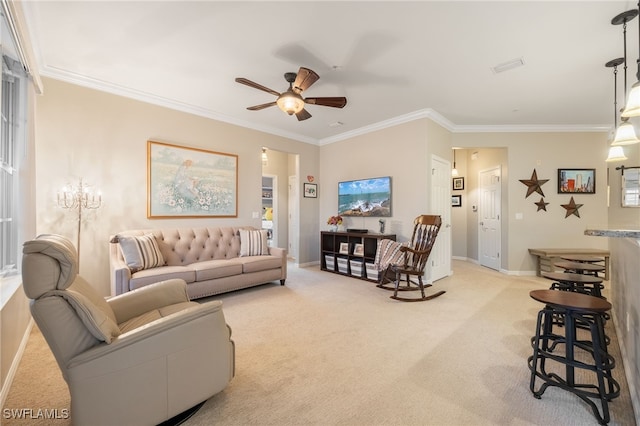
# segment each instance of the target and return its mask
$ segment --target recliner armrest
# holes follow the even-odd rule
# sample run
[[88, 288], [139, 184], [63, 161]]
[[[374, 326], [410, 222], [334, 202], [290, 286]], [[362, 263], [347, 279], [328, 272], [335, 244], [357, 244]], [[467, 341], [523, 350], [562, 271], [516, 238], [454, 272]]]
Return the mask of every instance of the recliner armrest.
[[115, 314], [117, 323], [119, 324], [150, 311], [174, 304], [189, 301], [185, 281], [181, 279], [171, 279], [156, 283], [107, 299], [107, 302], [110, 306]]
[[[221, 301], [212, 301], [191, 307], [171, 315], [154, 321], [114, 338], [111, 344], [102, 343], [91, 348], [71, 359], [66, 367], [70, 369], [94, 362], [102, 363], [101, 358], [105, 363], [120, 362], [118, 352], [126, 352], [128, 347], [146, 345], [145, 341], [149, 341], [173, 329], [181, 331], [177, 334], [189, 338], [194, 336], [189, 333], [190, 325], [207, 316], [213, 316], [216, 328], [209, 331], [215, 334], [216, 330], [225, 335], [226, 340], [230, 340], [231, 332], [224, 319]], [[167, 349], [183, 347], [175, 341], [159, 339], [162, 343], [156, 342], [155, 345], [166, 344]], [[153, 353], [160, 348], [156, 346], [149, 351], [148, 356], [152, 358], [157, 357], [158, 353]], [[108, 361], [111, 355], [115, 355], [114, 360]]]

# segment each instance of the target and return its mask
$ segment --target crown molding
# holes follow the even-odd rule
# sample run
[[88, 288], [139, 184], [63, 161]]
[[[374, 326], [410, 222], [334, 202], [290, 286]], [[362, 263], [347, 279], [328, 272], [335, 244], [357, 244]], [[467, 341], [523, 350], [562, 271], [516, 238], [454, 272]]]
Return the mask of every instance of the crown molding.
[[316, 145], [318, 141], [314, 138], [309, 137], [295, 133], [288, 132], [268, 126], [262, 126], [255, 123], [237, 119], [232, 117], [214, 112], [210, 110], [189, 104], [172, 99], [158, 96], [150, 93], [114, 84], [101, 80], [91, 78], [62, 69], [48, 66], [40, 72], [41, 75], [47, 77], [88, 88], [108, 93], [175, 110], [211, 119], [270, 134], [311, 144]]
[[319, 140], [319, 145], [325, 145], [337, 142], [357, 136], [388, 128], [419, 119], [428, 118], [439, 124], [448, 130], [453, 131], [455, 125], [447, 119], [432, 109], [428, 108], [406, 114], [366, 126], [331, 137]]
[[567, 132], [577, 133], [582, 132], [607, 132], [611, 130], [611, 125], [458, 125], [451, 131], [454, 133], [531, 133], [540, 132], [549, 133], [560, 132], [558, 133]]
[[416, 120], [427, 118], [453, 133], [514, 133], [537, 132], [609, 132], [611, 125], [460, 125], [456, 125], [433, 109], [429, 108], [419, 110], [323, 139], [317, 139], [268, 126], [259, 125], [253, 122], [238, 119], [193, 105], [130, 88], [91, 78], [62, 69], [49, 66], [40, 71], [40, 75], [73, 84], [105, 92], [191, 114], [266, 133], [314, 145], [323, 146]]
[[22, 6], [22, 2], [18, 2], [13, 0], [1, 0], [1, 8], [5, 16], [9, 31], [12, 36], [18, 56], [27, 73], [32, 79], [36, 93], [43, 94], [43, 86], [35, 58], [35, 51], [31, 42], [31, 38], [25, 20], [25, 13]]
[[452, 122], [431, 108], [428, 108], [410, 113], [347, 132], [328, 138], [320, 139], [319, 145], [325, 145], [337, 142], [368, 133], [419, 119], [428, 118], [452, 133], [528, 133], [543, 132], [547, 133], [560, 132], [610, 132], [611, 125], [457, 125]]

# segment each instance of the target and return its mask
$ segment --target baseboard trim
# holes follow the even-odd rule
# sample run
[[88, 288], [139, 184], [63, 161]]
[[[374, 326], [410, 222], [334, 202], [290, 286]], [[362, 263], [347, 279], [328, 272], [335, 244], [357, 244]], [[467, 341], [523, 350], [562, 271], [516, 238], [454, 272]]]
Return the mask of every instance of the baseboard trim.
[[4, 407], [7, 398], [14, 378], [23, 355], [31, 333], [34, 323], [33, 319], [31, 318], [22, 339], [7, 375], [7, 377], [0, 391], [0, 407]]

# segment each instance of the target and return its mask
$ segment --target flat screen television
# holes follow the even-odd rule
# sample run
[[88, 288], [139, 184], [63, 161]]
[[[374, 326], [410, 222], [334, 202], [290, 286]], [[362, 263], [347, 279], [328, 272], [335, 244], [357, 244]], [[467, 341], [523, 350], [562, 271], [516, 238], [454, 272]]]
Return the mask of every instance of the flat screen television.
[[380, 217], [391, 217], [391, 176], [338, 182], [338, 211], [339, 215], [348, 216]]

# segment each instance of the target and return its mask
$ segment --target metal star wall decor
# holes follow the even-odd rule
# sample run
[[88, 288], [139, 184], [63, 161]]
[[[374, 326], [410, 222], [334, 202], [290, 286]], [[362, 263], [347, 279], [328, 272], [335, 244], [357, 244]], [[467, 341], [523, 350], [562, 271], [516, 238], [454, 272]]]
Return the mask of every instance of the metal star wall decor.
[[542, 185], [549, 181], [548, 179], [542, 180], [538, 180], [536, 170], [534, 169], [532, 174], [531, 179], [518, 180], [528, 187], [526, 196], [524, 197], [526, 198], [535, 192], [539, 194], [544, 197], [544, 194], [541, 188]]
[[548, 202], [544, 202], [544, 200], [542, 197], [539, 202], [533, 203], [537, 205], [537, 211], [543, 210], [546, 211], [546, 205], [550, 204]]
[[573, 197], [571, 197], [569, 204], [562, 204], [561, 206], [566, 209], [566, 213], [565, 218], [569, 217], [571, 215], [575, 215], [578, 217], [580, 217], [578, 209], [584, 205], [582, 204], [576, 204]]

